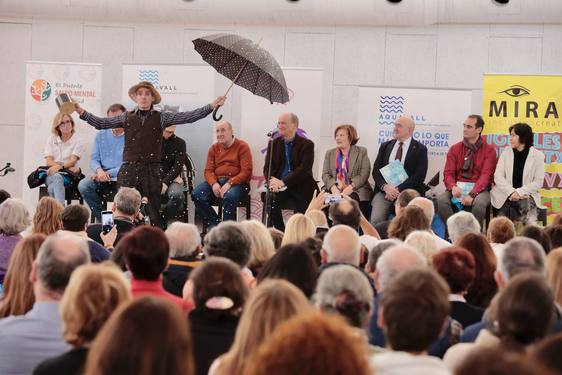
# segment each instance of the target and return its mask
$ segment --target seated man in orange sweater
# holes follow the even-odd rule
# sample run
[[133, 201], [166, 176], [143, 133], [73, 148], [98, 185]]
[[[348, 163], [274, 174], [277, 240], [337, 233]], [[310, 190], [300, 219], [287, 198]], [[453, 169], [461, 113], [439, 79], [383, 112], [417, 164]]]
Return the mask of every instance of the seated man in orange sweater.
[[252, 157], [248, 143], [234, 137], [232, 126], [227, 120], [216, 123], [215, 130], [217, 141], [209, 149], [204, 175], [206, 181], [197, 186], [191, 195], [196, 207], [196, 211], [209, 229], [219, 224], [221, 219], [210, 205], [215, 198], [221, 198], [223, 202], [223, 220], [236, 220], [236, 214], [238, 203], [246, 197], [250, 189], [249, 184], [252, 174]]

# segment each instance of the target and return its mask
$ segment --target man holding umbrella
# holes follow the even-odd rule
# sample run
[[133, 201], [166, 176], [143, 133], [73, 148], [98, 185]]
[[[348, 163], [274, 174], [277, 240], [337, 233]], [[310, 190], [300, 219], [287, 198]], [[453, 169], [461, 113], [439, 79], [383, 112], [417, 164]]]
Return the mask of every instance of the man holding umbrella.
[[169, 126], [194, 122], [207, 116], [216, 108], [224, 104], [226, 97], [222, 96], [216, 98], [212, 103], [192, 111], [172, 113], [159, 111], [154, 105], [160, 103], [161, 99], [160, 95], [150, 82], [142, 81], [130, 88], [128, 92], [129, 96], [138, 106], [132, 110], [111, 118], [100, 118], [84, 110], [79, 104], [75, 103], [75, 109], [83, 120], [97, 129], [124, 128], [125, 132], [125, 141], [123, 155], [123, 164], [117, 176], [119, 186], [136, 188], [142, 196], [148, 198], [148, 213], [153, 224], [162, 228], [163, 223], [160, 213], [162, 183], [160, 173], [160, 168], [162, 141], [162, 130]]

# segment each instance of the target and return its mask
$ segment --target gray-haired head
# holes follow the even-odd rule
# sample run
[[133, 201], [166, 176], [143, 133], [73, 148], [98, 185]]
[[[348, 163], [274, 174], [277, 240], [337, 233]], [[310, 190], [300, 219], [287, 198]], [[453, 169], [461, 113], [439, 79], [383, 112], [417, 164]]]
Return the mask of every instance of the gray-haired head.
[[[324, 311], [333, 312], [340, 314], [347, 318], [351, 324], [362, 329], [369, 319], [369, 313], [373, 307], [373, 290], [365, 274], [350, 265], [337, 265], [325, 269], [320, 275], [316, 288], [314, 299], [316, 305]], [[346, 302], [342, 303], [338, 300], [345, 294], [349, 294], [344, 298], [351, 299], [352, 302], [350, 308]]]
[[193, 224], [177, 222], [173, 222], [167, 229], [165, 233], [170, 245], [170, 257], [188, 257], [192, 256], [201, 244], [201, 238], [197, 227]]
[[377, 280], [377, 290], [382, 291], [388, 287], [388, 286], [397, 275], [407, 270], [427, 267], [427, 261], [414, 247], [402, 244], [387, 249], [379, 258], [376, 264]]
[[371, 249], [369, 253], [368, 262], [369, 272], [375, 272], [377, 262], [381, 255], [387, 250], [392, 247], [402, 244], [402, 241], [395, 239], [384, 239], [386, 240], [381, 240]]
[[506, 284], [512, 277], [518, 274], [529, 271], [538, 273], [545, 275], [546, 270], [545, 266], [546, 258], [545, 253], [542, 247], [536, 240], [524, 237], [515, 237], [506, 243], [501, 257], [498, 261], [498, 270]]
[[7, 235], [12, 235], [21, 233], [29, 226], [31, 222], [28, 211], [24, 204], [20, 199], [14, 198], [7, 198], [0, 206], [0, 233], [3, 233]]
[[459, 211], [447, 219], [447, 228], [451, 242], [453, 243], [459, 238], [463, 235], [467, 233], [480, 233], [481, 229], [480, 223], [478, 221], [472, 213], [465, 211]]
[[49, 236], [42, 244], [38, 252], [36, 263], [37, 277], [42, 286], [51, 292], [62, 293], [65, 289], [74, 270], [81, 265], [90, 263], [90, 254], [88, 248], [87, 240], [76, 234], [59, 232]]
[[408, 205], [416, 206], [422, 209], [425, 215], [428, 219], [430, 224], [432, 223], [435, 213], [435, 210], [434, 203], [430, 200], [424, 197], [416, 197], [410, 201]]
[[245, 267], [248, 263], [250, 257], [251, 247], [251, 240], [246, 234], [244, 230], [237, 222], [231, 221], [226, 221], [213, 228], [205, 237], [204, 242], [204, 251], [207, 256], [213, 256], [226, 258], [231, 260], [241, 267]]
[[129, 216], [135, 215], [140, 208], [141, 202], [141, 196], [138, 190], [133, 188], [125, 187], [121, 187], [117, 193], [114, 198], [114, 204], [117, 210], [118, 210], [123, 214]]
[[327, 262], [342, 263], [353, 264], [351, 265], [359, 266], [360, 260], [360, 252], [361, 244], [357, 232], [347, 225], [336, 225], [329, 229], [324, 238], [323, 243], [323, 248], [327, 256]]

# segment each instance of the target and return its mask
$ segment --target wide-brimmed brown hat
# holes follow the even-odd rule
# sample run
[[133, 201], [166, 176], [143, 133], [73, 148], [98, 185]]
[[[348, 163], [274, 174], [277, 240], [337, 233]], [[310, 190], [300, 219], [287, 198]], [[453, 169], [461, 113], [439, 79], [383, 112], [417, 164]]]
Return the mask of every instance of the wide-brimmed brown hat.
[[150, 90], [154, 99], [153, 104], [157, 104], [161, 102], [161, 96], [151, 83], [147, 81], [142, 81], [137, 84], [133, 86], [128, 90], [128, 94], [130, 98], [134, 101], [135, 101], [135, 95], [138, 89], [141, 88], [146, 88]]

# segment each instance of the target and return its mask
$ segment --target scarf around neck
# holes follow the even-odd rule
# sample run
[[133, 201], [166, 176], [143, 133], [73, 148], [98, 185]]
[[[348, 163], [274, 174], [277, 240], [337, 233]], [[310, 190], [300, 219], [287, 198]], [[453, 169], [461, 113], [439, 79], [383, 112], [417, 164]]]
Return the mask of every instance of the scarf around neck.
[[463, 178], [469, 179], [471, 178], [473, 163], [474, 155], [483, 144], [483, 140], [481, 136], [477, 140], [474, 144], [469, 143], [464, 137], [463, 140], [463, 144], [468, 150], [464, 157], [461, 169], [461, 173]]

